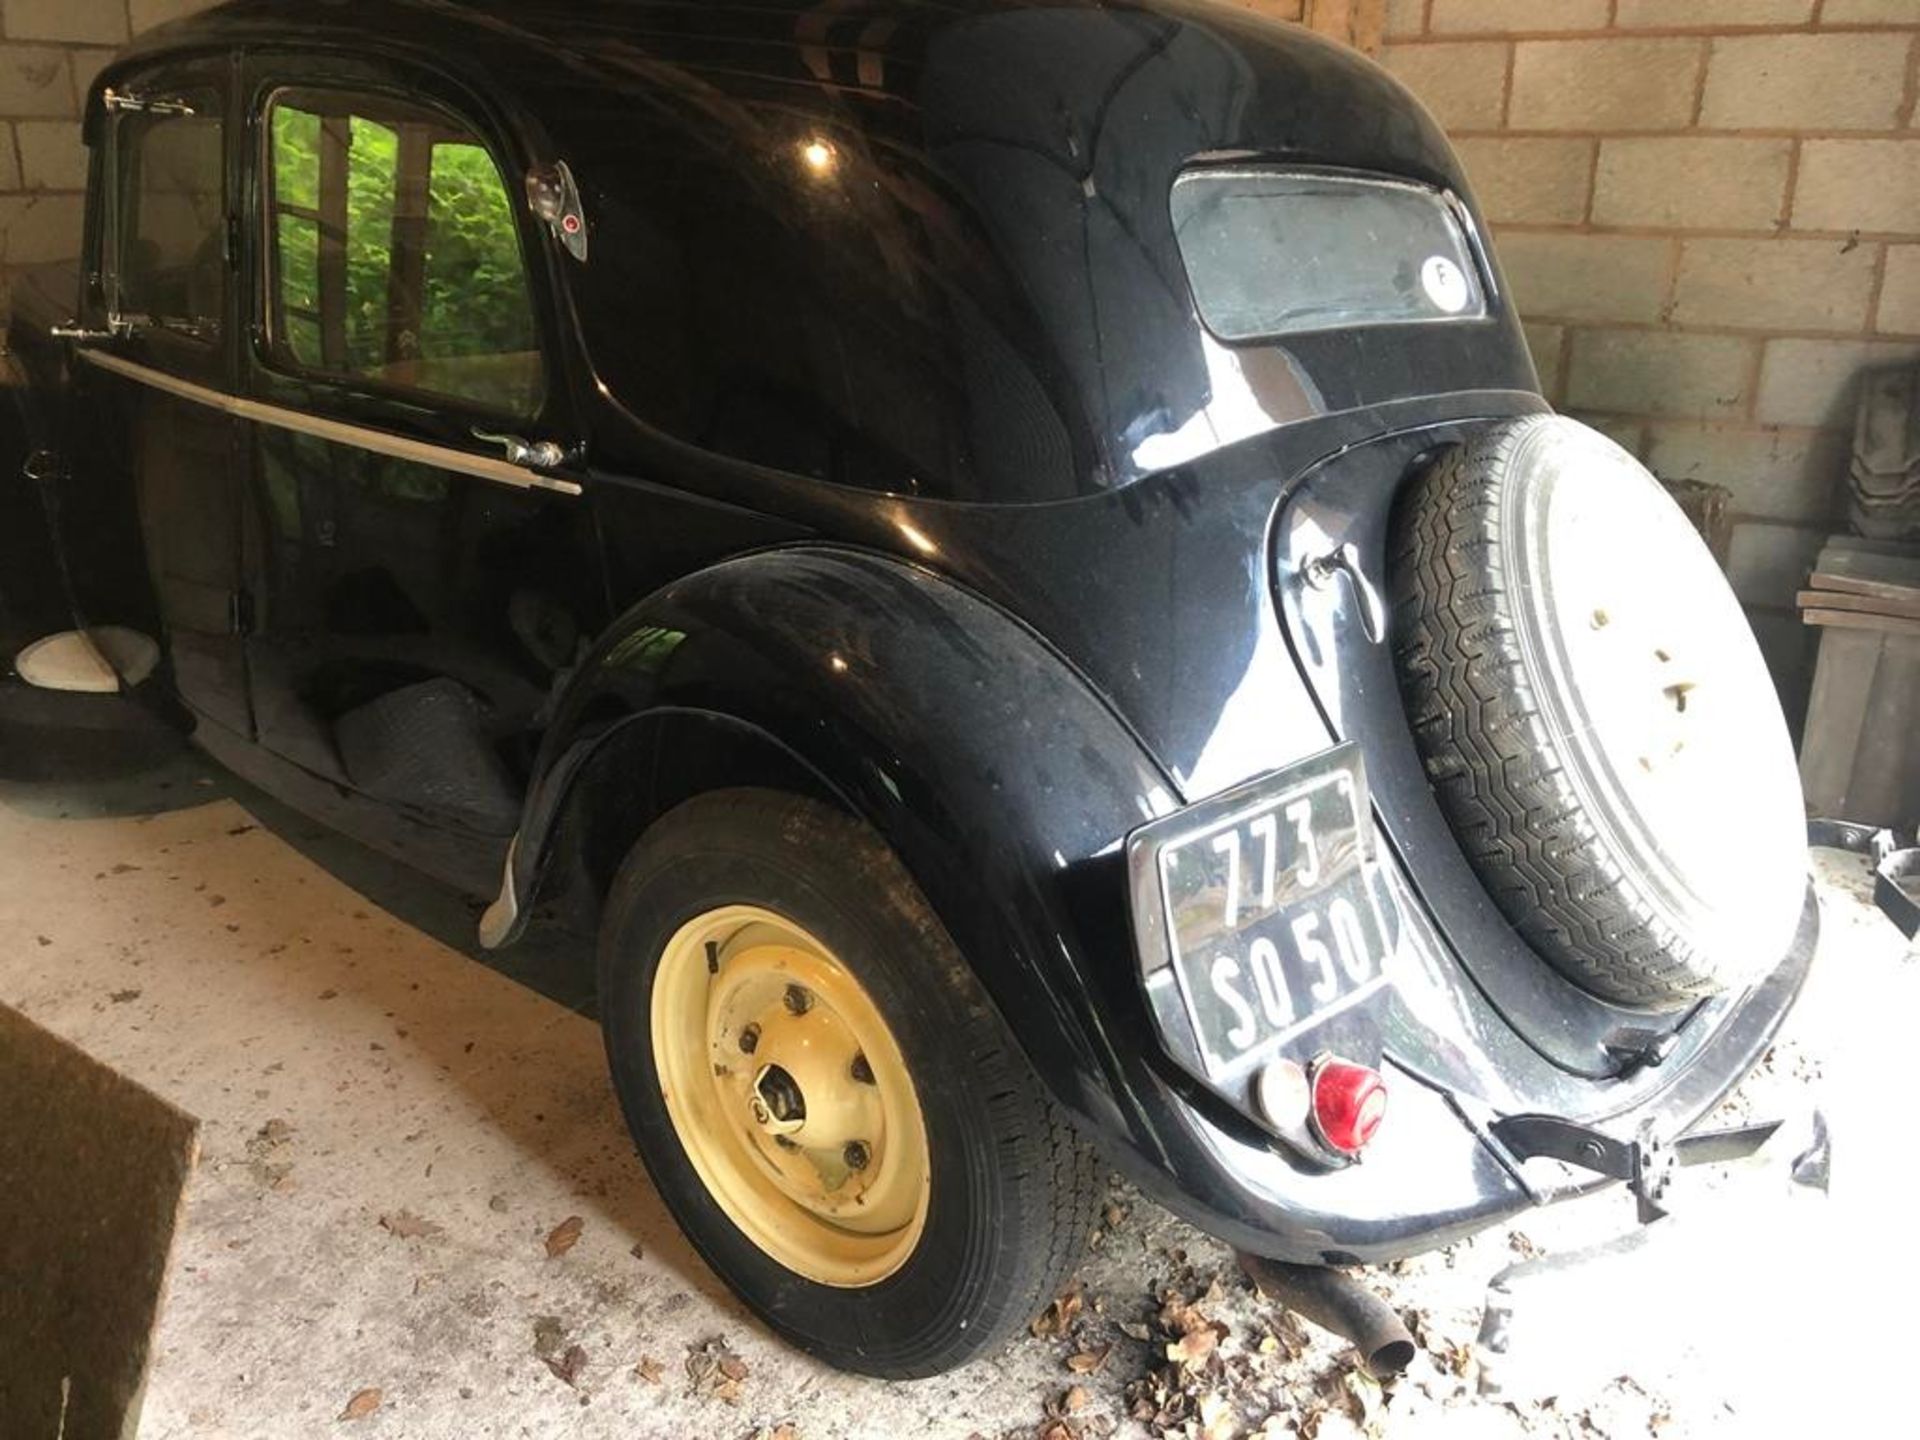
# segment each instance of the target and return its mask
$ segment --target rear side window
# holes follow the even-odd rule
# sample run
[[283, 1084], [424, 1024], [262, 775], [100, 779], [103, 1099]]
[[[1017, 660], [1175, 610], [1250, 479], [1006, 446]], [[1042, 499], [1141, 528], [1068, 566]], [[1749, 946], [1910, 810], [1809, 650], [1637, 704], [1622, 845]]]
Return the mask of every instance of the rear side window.
[[1235, 170], [1189, 172], [1176, 180], [1170, 201], [1177, 240], [1197, 307], [1207, 327], [1225, 341], [1241, 341], [1348, 327], [1463, 320], [1483, 317], [1487, 310], [1478, 265], [1456, 209], [1442, 193], [1422, 185], [1363, 177]]
[[509, 190], [486, 147], [460, 123], [435, 109], [392, 99], [284, 90], [270, 103], [268, 210], [270, 333], [274, 356], [291, 368], [470, 402], [482, 408], [525, 416], [539, 409], [545, 385], [529, 285]]

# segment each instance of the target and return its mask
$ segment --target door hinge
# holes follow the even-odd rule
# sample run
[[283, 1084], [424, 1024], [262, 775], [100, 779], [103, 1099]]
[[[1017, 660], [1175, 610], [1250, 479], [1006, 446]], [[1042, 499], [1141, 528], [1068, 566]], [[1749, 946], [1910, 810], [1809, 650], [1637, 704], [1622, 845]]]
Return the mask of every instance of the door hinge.
[[197, 113], [191, 104], [176, 97], [149, 96], [109, 88], [102, 95], [102, 105], [110, 113], [130, 112], [190, 116]]
[[253, 633], [255, 622], [255, 609], [252, 594], [243, 588], [230, 592], [228, 610], [231, 633], [244, 636]]

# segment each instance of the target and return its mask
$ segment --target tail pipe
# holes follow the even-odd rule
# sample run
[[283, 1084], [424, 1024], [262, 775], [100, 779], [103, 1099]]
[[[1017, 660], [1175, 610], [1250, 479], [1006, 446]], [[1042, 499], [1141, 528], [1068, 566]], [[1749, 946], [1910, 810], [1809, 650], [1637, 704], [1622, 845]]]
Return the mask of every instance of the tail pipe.
[[1399, 1314], [1348, 1274], [1328, 1267], [1292, 1264], [1242, 1253], [1238, 1256], [1243, 1269], [1264, 1294], [1317, 1325], [1352, 1342], [1358, 1348], [1371, 1375], [1383, 1379], [1403, 1372], [1412, 1361], [1417, 1347]]

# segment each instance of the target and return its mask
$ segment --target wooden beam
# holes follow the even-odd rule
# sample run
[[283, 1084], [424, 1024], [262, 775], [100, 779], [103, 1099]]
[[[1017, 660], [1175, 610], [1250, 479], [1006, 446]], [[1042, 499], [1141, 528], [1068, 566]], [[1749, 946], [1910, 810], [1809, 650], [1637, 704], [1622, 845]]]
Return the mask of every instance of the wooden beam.
[[330, 115], [322, 118], [320, 131], [317, 297], [321, 326], [320, 368], [338, 372], [347, 367], [348, 246], [351, 128], [348, 116]]

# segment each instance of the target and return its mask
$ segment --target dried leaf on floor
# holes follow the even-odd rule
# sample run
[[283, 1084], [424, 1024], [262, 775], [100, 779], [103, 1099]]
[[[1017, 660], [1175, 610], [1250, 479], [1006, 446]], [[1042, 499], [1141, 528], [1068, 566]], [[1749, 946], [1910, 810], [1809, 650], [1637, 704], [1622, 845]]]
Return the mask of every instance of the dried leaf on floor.
[[383, 1398], [381, 1388], [370, 1387], [359, 1390], [351, 1396], [339, 1418], [343, 1421], [359, 1421], [371, 1415], [380, 1407]]
[[634, 1373], [643, 1381], [652, 1385], [658, 1385], [662, 1383], [664, 1375], [664, 1366], [657, 1360], [650, 1356], [643, 1356], [634, 1368]]
[[1076, 1374], [1089, 1374], [1101, 1368], [1110, 1354], [1111, 1346], [1102, 1344], [1068, 1356], [1065, 1363], [1067, 1369]]
[[1165, 1348], [1167, 1359], [1184, 1367], [1192, 1367], [1202, 1364], [1215, 1349], [1221, 1337], [1219, 1331], [1209, 1324], [1189, 1331], [1178, 1340], [1169, 1342]]
[[1239, 1428], [1231, 1403], [1222, 1394], [1208, 1393], [1200, 1397], [1196, 1406], [1199, 1427], [1197, 1440], [1232, 1440]]
[[1054, 1299], [1030, 1327], [1032, 1335], [1039, 1338], [1059, 1337], [1066, 1335], [1078, 1318], [1085, 1303], [1076, 1285]]
[[257, 1183], [270, 1190], [283, 1191], [293, 1188], [291, 1177], [292, 1163], [287, 1156], [287, 1146], [295, 1129], [283, 1118], [271, 1118], [246, 1142], [247, 1168]]
[[1381, 1383], [1367, 1370], [1357, 1367], [1348, 1370], [1342, 1379], [1349, 1403], [1349, 1412], [1368, 1434], [1377, 1434], [1382, 1422], [1383, 1393]]
[[379, 1215], [379, 1224], [397, 1239], [431, 1239], [444, 1233], [443, 1227], [408, 1210], [404, 1209], [394, 1212]]
[[579, 1378], [584, 1372], [588, 1363], [588, 1354], [582, 1345], [576, 1343], [571, 1345], [560, 1355], [544, 1357], [547, 1366], [555, 1376], [571, 1387], [577, 1387]]
[[549, 1258], [559, 1257], [569, 1251], [578, 1243], [585, 1225], [582, 1217], [575, 1215], [566, 1218], [547, 1235], [545, 1242], [546, 1252]]
[[690, 1348], [685, 1367], [692, 1391], [731, 1404], [738, 1404], [748, 1371], [746, 1363], [730, 1349], [721, 1337], [712, 1337]]
[[560, 1353], [565, 1343], [564, 1329], [558, 1317], [548, 1315], [536, 1316], [533, 1324], [535, 1353], [541, 1358], [548, 1359]]
[[1065, 1392], [1060, 1401], [1060, 1408], [1065, 1412], [1071, 1414], [1085, 1410], [1092, 1401], [1088, 1391], [1080, 1385], [1074, 1385]]

